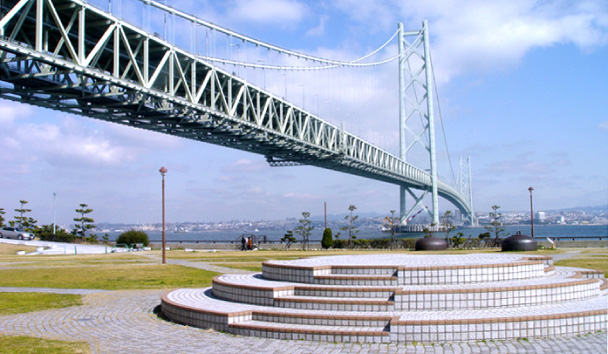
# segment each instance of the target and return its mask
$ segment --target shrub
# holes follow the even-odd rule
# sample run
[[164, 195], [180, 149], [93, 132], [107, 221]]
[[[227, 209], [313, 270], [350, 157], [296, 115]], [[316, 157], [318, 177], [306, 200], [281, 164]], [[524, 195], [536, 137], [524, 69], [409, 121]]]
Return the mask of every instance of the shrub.
[[347, 247], [347, 242], [344, 240], [337, 239], [333, 241], [333, 246], [331, 246], [335, 249], [342, 249]]
[[131, 230], [123, 233], [116, 239], [116, 244], [126, 244], [132, 246], [138, 243], [142, 243], [145, 247], [149, 245], [148, 235], [142, 231]]
[[403, 247], [405, 249], [413, 249], [415, 248], [415, 244], [417, 240], [418, 239], [411, 238], [401, 239], [401, 247]]
[[38, 236], [41, 241], [62, 242], [71, 243], [75, 242], [75, 236], [69, 233], [65, 230], [59, 227], [56, 227], [55, 234], [53, 234], [53, 224], [49, 225], [44, 225], [35, 231], [36, 236]]
[[380, 239], [374, 239], [370, 240], [370, 244], [371, 248], [376, 249], [385, 249], [390, 248], [390, 239], [382, 238], [378, 238]]
[[353, 247], [354, 248], [366, 249], [370, 248], [370, 241], [366, 239], [354, 239], [351, 243], [351, 244]]
[[333, 237], [331, 228], [326, 228], [323, 233], [321, 244], [324, 249], [327, 249], [332, 247], [334, 242], [333, 241]]

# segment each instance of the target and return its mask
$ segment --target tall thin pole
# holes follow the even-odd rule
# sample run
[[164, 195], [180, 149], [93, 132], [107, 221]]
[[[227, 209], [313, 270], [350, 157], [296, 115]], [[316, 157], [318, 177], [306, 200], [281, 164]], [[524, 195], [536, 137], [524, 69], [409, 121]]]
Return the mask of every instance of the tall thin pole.
[[162, 264], [166, 264], [166, 237], [165, 239], [166, 234], [165, 229], [166, 231], [165, 224], [165, 178], [164, 178], [167, 171], [168, 170], [164, 167], [160, 167], [162, 168], [158, 171], [161, 173], [162, 179]]
[[325, 215], [324, 229], [327, 229], [327, 204], [328, 203], [324, 202], [324, 217]]
[[56, 232], [56, 192], [53, 192], [53, 233], [55, 236]]
[[533, 221], [534, 217], [533, 210], [533, 202], [532, 191], [534, 190], [533, 187], [529, 187], [528, 189], [530, 193], [530, 201], [531, 219], [531, 237], [534, 238], [534, 225]]
[[162, 180], [162, 221], [163, 225], [162, 230], [162, 264], [166, 264], [166, 238], [165, 217], [165, 182], [164, 175], [163, 173]]

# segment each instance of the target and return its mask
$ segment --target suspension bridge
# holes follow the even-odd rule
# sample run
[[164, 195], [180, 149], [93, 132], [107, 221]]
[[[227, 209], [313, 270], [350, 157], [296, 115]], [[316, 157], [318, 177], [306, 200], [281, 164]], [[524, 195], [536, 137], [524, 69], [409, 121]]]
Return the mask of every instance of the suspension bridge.
[[[401, 202], [400, 218], [403, 224], [420, 206], [429, 194], [433, 205], [429, 213], [434, 223], [439, 224], [438, 195], [451, 202], [470, 223], [474, 220], [469, 168], [462, 164], [456, 188], [439, 178], [436, 167], [433, 75], [427, 21], [420, 30], [406, 31], [401, 23], [393, 36], [375, 51], [357, 59], [345, 61], [304, 54], [260, 41], [218, 26], [158, 2], [147, 0], [133, 0], [142, 7], [141, 23], [138, 27], [117, 14], [118, 1], [108, 1], [106, 10], [82, 0], [2, 0], [0, 11], [0, 98], [228, 147], [263, 155], [271, 166], [310, 165], [399, 185]], [[349, 132], [341, 125], [333, 124], [304, 108], [304, 93], [300, 107], [287, 97], [288, 75], [284, 73], [284, 96], [266, 89], [266, 73], [273, 71], [292, 72], [328, 71], [344, 68], [367, 68], [398, 63], [399, 79], [399, 157]], [[408, 164], [407, 157], [415, 146], [421, 146], [429, 161], [427, 169]], [[190, 51], [176, 38], [174, 26], [177, 20], [190, 24]], [[263, 74], [263, 83], [244, 79], [251, 71]], [[240, 57], [263, 49], [265, 59]], [[152, 29], [157, 23], [150, 18], [164, 19], [158, 33]], [[388, 43], [397, 42], [398, 52], [389, 54]], [[405, 199], [409, 196], [415, 200], [407, 209]], [[219, 36], [227, 45], [217, 46]]]

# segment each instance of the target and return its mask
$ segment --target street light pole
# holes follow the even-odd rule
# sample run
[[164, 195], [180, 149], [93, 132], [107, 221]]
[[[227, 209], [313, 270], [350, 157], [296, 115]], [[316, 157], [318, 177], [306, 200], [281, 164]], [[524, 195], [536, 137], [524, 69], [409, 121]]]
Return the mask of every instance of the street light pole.
[[56, 192], [53, 192], [53, 235], [57, 234], [56, 233]]
[[534, 238], [534, 230], [533, 217], [534, 219], [533, 212], [533, 204], [532, 191], [534, 190], [533, 187], [529, 187], [528, 189], [530, 193], [530, 201], [531, 219], [531, 237]]
[[162, 179], [162, 264], [166, 264], [166, 250], [165, 227], [165, 175], [168, 170], [163, 166], [159, 171], [161, 173]]

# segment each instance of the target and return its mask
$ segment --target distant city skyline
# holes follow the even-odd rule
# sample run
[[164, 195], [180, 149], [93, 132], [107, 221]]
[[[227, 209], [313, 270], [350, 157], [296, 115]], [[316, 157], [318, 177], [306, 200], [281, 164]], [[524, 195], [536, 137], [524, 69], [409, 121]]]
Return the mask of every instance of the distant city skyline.
[[[471, 156], [475, 211], [488, 211], [495, 203], [504, 211], [529, 209], [529, 186], [533, 186], [535, 211], [608, 204], [608, 47], [608, 2], [602, 0], [568, 1], [512, 0], [385, 1], [363, 2], [352, 0], [307, 1], [299, 0], [235, 0], [229, 3], [206, 0], [195, 2], [167, 0], [167, 4], [227, 28], [278, 46], [325, 57], [352, 59], [368, 53], [390, 37], [401, 20], [406, 29], [419, 29], [423, 19], [429, 19], [431, 46], [441, 108], [452, 163], [457, 169], [459, 156]], [[321, 216], [325, 200], [330, 214], [346, 214], [349, 204], [356, 205], [359, 213], [386, 213], [399, 208], [398, 186], [313, 167], [270, 168], [262, 156], [12, 102], [0, 100], [0, 202], [7, 220], [12, 220], [20, 200], [28, 200], [32, 216], [42, 224], [51, 224], [55, 211], [57, 224], [70, 224], [80, 203], [88, 203], [96, 222], [154, 223], [161, 219], [160, 166], [166, 166], [167, 220], [173, 222], [190, 220], [275, 219], [301, 216], [302, 211]], [[286, 82], [276, 74], [264, 73], [268, 89], [278, 94], [289, 89], [288, 99], [304, 106], [304, 90], [308, 109], [321, 111], [320, 117], [338, 124], [343, 121], [348, 130], [398, 155], [394, 96], [376, 97], [379, 110], [371, 115], [362, 108], [311, 99], [314, 83]], [[442, 179], [451, 181], [445, 150], [437, 150]], [[121, 12], [127, 18], [133, 14], [126, 0]], [[448, 202], [441, 200], [440, 210], [455, 209]], [[107, 9], [107, 0], [87, 2]], [[333, 106], [339, 106], [344, 114], [336, 118]], [[396, 71], [384, 73], [383, 80], [397, 75]]]

